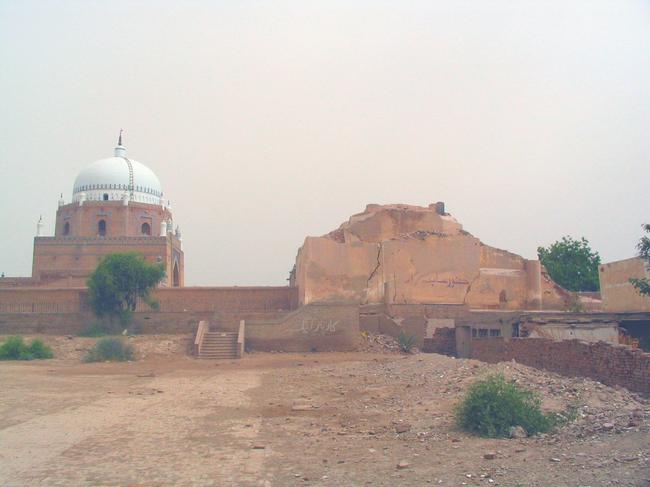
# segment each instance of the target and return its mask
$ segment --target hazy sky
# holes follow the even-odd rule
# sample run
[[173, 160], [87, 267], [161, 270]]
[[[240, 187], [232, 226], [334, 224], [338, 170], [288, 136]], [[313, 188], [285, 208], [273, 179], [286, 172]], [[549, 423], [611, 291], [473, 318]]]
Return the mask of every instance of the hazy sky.
[[39, 214], [44, 216], [46, 236], [51, 234], [60, 191], [69, 202], [76, 173], [88, 163], [111, 155], [119, 129], [124, 128], [128, 155], [156, 171], [183, 232], [187, 285], [253, 285], [284, 284], [304, 236], [325, 234], [369, 203], [425, 204], [441, 200], [466, 229], [486, 243], [533, 259], [538, 245], [547, 245], [564, 235], [585, 236], [606, 262], [633, 256], [643, 222], [650, 222], [650, 1], [364, 1], [344, 0], [271, 2], [239, 1], [0, 1], [0, 225], [3, 230], [0, 270], [11, 276], [31, 274], [32, 242]]

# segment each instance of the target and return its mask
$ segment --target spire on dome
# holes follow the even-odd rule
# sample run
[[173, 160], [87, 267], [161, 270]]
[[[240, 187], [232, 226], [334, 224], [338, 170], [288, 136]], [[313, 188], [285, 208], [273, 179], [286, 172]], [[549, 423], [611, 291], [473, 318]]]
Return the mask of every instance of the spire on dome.
[[117, 157], [121, 157], [126, 158], [126, 149], [122, 144], [122, 137], [123, 129], [120, 129], [118, 140], [118, 145], [115, 147], [114, 152], [114, 156]]

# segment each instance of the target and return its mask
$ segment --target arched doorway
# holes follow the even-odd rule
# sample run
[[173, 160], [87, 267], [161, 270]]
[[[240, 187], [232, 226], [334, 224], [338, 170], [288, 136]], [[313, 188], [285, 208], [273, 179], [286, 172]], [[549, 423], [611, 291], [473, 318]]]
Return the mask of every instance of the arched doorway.
[[106, 236], [106, 221], [102, 219], [98, 223], [98, 235], [102, 237]]
[[178, 287], [180, 286], [179, 277], [178, 262], [176, 261], [174, 262], [173, 273], [173, 287]]
[[141, 233], [144, 235], [150, 236], [151, 234], [151, 227], [148, 222], [147, 224], [146, 222], [141, 225]]

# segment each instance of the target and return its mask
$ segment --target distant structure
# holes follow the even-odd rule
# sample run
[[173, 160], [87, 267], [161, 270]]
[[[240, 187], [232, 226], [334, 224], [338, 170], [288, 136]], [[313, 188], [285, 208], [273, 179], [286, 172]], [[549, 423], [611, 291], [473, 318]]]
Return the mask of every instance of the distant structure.
[[164, 263], [166, 272], [166, 280], [160, 284], [164, 287], [182, 287], [184, 283], [184, 260], [179, 229], [174, 230], [170, 204], [165, 202], [160, 182], [154, 172], [144, 165], [127, 157], [126, 149], [122, 144], [121, 132], [113, 157], [101, 159], [90, 164], [79, 173], [74, 182], [71, 202], [66, 204], [61, 193], [57, 210], [54, 236], [43, 236], [43, 217], [38, 220], [34, 245], [32, 278], [13, 278], [8, 285], [23, 286], [68, 287], [84, 287], [87, 279], [104, 255], [116, 252], [137, 252], [143, 254], [148, 261]]
[[316, 302], [357, 302], [363, 304], [415, 304], [462, 305], [472, 309], [517, 310], [566, 309], [570, 295], [550, 278], [538, 260], [529, 260], [513, 253], [486, 245], [463, 229], [461, 224], [445, 211], [445, 203], [440, 202], [424, 207], [400, 204], [392, 205], [368, 205], [363, 213], [354, 215], [337, 229], [322, 237], [307, 237], [298, 252], [295, 266], [290, 278], [291, 284], [299, 289], [299, 300], [301, 304]]
[[630, 282], [630, 278], [650, 278], [650, 270], [642, 259], [638, 257], [602, 264], [599, 266], [599, 275], [603, 306], [603, 311], [610, 312], [650, 312], [650, 297], [641, 295]]

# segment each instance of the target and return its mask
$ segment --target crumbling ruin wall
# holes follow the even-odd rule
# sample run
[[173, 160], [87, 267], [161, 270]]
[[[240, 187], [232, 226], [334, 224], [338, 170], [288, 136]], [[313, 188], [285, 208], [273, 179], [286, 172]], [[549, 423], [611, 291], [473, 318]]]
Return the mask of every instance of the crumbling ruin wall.
[[409, 303], [466, 305], [470, 308], [511, 310], [524, 309], [540, 309], [548, 304], [555, 307], [562, 303], [561, 289], [552, 283], [543, 284], [539, 262], [527, 260], [518, 255], [482, 244], [480, 240], [464, 231], [459, 223], [438, 206], [431, 204], [428, 208], [402, 205], [368, 205], [365, 212], [352, 217], [336, 230], [322, 237], [307, 237], [297, 256], [293, 284], [299, 288], [300, 304], [345, 300], [363, 304], [382, 303]]
[[455, 328], [445, 327], [443, 328], [437, 328], [431, 338], [426, 338], [423, 340], [423, 344], [421, 348], [423, 352], [442, 354], [452, 356], [456, 356], [456, 349]]
[[629, 281], [630, 278], [650, 278], [650, 268], [646, 267], [645, 262], [639, 257], [599, 265], [599, 276], [602, 299], [603, 311], [610, 312], [643, 312], [650, 311], [650, 297], [641, 295]]
[[522, 364], [570, 376], [580, 376], [592, 378], [610, 386], [618, 385], [634, 391], [650, 394], [650, 353], [622, 345], [614, 345], [603, 342], [587, 342], [576, 340], [566, 340], [556, 341], [544, 338], [482, 338], [471, 340], [471, 358], [493, 363], [514, 360]]

